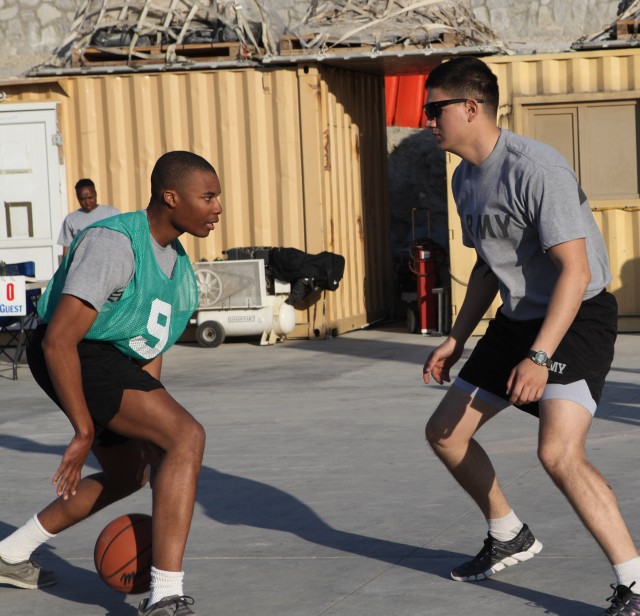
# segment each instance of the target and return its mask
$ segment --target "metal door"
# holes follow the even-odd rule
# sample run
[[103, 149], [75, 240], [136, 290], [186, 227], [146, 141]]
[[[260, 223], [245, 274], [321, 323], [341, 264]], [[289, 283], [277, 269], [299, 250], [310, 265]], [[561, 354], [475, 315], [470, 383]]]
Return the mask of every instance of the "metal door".
[[62, 204], [66, 203], [63, 166], [60, 160], [60, 138], [57, 127], [56, 104], [17, 104], [13, 105], [0, 105], [0, 260], [10, 263], [25, 261], [34, 261], [36, 265], [36, 277], [42, 279], [50, 278], [57, 267], [62, 250], [56, 244], [64, 213]]

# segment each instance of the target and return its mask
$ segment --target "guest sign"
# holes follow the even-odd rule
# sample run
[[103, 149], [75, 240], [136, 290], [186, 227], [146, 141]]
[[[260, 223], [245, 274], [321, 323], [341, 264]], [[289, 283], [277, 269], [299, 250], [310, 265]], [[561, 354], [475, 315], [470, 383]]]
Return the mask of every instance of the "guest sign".
[[0, 317], [23, 316], [27, 314], [25, 278], [25, 276], [0, 276]]

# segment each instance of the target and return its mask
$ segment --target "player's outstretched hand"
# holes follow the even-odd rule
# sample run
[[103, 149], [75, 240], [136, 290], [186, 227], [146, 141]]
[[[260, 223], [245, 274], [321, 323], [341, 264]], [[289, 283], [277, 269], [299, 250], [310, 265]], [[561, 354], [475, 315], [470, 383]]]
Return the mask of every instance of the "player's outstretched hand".
[[69, 496], [75, 496], [81, 477], [81, 472], [92, 445], [93, 437], [75, 435], [67, 447], [62, 460], [53, 478], [52, 483], [57, 485], [57, 495], [62, 496], [64, 500], [68, 500]]
[[444, 342], [430, 353], [424, 365], [423, 372], [424, 383], [429, 384], [430, 380], [430, 376], [439, 384], [446, 382], [450, 382], [449, 370], [458, 361], [462, 354], [463, 350], [463, 345], [459, 345], [455, 339], [448, 337]]

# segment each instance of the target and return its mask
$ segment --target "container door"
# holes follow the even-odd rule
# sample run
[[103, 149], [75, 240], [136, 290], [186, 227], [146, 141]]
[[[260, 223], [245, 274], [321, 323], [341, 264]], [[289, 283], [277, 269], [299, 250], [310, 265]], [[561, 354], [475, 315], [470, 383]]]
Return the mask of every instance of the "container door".
[[57, 267], [62, 250], [56, 243], [63, 219], [64, 190], [62, 183], [64, 176], [59, 149], [61, 140], [57, 128], [57, 118], [55, 104], [27, 104], [23, 105], [0, 105], [0, 260], [8, 263], [35, 261], [36, 279], [49, 279]]

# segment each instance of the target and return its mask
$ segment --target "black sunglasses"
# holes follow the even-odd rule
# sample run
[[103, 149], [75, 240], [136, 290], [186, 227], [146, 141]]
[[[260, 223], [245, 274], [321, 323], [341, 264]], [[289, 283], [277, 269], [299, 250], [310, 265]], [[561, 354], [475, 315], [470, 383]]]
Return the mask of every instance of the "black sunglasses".
[[485, 103], [484, 99], [454, 98], [456, 99], [450, 99], [439, 101], [426, 103], [423, 107], [426, 116], [429, 121], [436, 120], [442, 116], [442, 108], [449, 105], [457, 103], [466, 102], [470, 100], [474, 100], [478, 103]]

